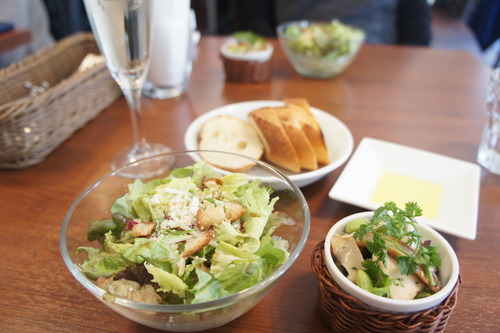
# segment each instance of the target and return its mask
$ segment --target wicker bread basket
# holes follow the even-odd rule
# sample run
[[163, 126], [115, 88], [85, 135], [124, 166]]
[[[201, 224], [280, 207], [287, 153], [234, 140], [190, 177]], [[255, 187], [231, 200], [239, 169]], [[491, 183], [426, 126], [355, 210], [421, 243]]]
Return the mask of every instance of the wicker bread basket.
[[457, 302], [457, 297], [460, 278], [449, 296], [438, 306], [419, 312], [407, 314], [396, 314], [377, 311], [342, 291], [332, 278], [324, 262], [324, 240], [316, 246], [311, 258], [312, 269], [318, 281], [318, 287], [320, 299], [319, 308], [323, 319], [333, 332], [439, 332], [443, 332]]
[[[40, 162], [78, 129], [87, 123], [113, 102], [120, 94], [120, 89], [111, 77], [104, 63], [96, 65], [85, 71], [77, 70], [87, 54], [100, 54], [92, 33], [79, 33], [68, 37], [0, 71], [0, 169], [19, 169], [34, 165]], [[27, 82], [39, 87], [44, 81], [49, 83], [49, 88], [44, 92], [36, 96], [30, 96], [30, 92], [25, 86]]]

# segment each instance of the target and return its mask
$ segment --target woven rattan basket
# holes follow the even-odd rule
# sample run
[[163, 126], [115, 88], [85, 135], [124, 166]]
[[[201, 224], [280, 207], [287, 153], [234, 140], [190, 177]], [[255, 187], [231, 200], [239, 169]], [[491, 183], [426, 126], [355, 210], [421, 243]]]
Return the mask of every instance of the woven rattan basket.
[[[108, 106], [120, 95], [120, 89], [111, 77], [103, 62], [85, 71], [77, 70], [87, 54], [100, 54], [92, 33], [79, 33], [66, 38], [0, 71], [0, 169], [19, 169], [37, 164], [74, 133]], [[28, 82], [39, 87], [45, 80], [50, 86], [46, 91], [36, 96], [30, 96], [30, 92], [24, 85]]]
[[324, 250], [324, 242], [320, 242], [316, 247], [312, 255], [311, 261], [312, 269], [318, 280], [318, 287], [320, 299], [319, 305], [322, 318], [333, 332], [443, 332], [457, 302], [457, 297], [460, 278], [450, 294], [439, 306], [419, 312], [408, 314], [395, 314], [376, 311], [358, 300], [342, 291], [332, 278], [324, 262], [323, 256]]

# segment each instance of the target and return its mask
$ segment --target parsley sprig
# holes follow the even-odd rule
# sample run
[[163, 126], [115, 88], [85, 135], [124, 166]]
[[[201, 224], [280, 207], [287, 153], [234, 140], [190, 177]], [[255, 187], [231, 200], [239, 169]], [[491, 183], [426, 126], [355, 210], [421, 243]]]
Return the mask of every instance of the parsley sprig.
[[421, 266], [431, 285], [435, 284], [431, 268], [432, 267], [436, 268], [441, 266], [441, 259], [438, 252], [438, 248], [432, 246], [423, 240], [416, 226], [416, 217], [422, 216], [422, 210], [416, 202], [407, 202], [404, 209], [399, 209], [394, 202], [388, 202], [374, 211], [373, 217], [368, 222], [361, 225], [354, 233], [354, 237], [362, 241], [368, 233], [372, 235], [372, 241], [366, 241], [366, 245], [368, 249], [376, 258], [363, 260], [362, 266], [373, 281], [379, 281], [386, 280], [388, 277], [382, 270], [381, 264], [387, 265], [388, 250], [392, 247], [396, 248], [397, 252], [401, 254], [396, 258], [398, 262], [398, 266], [402, 274], [409, 275], [414, 274]]

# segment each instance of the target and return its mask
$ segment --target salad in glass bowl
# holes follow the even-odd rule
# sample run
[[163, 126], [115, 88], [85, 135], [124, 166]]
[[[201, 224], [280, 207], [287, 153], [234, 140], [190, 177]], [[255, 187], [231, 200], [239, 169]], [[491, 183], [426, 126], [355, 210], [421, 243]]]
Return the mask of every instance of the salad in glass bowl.
[[[198, 331], [222, 325], [244, 313], [264, 297], [296, 259], [302, 250], [309, 230], [309, 212], [304, 198], [296, 186], [272, 167], [255, 160], [255, 168], [261, 169], [272, 182], [265, 184], [259, 179], [242, 173], [231, 173], [216, 169], [201, 159], [198, 151], [165, 154], [139, 161], [126, 167], [132, 167], [138, 163], [153, 165], [152, 160], [168, 157], [175, 160], [174, 168], [161, 178], [133, 181], [119, 176], [120, 169], [110, 173], [83, 192], [70, 209], [64, 221], [61, 233], [61, 249], [65, 263], [76, 279], [94, 295], [114, 310], [135, 321], [155, 328], [172, 331]], [[248, 158], [228, 153], [210, 152], [214, 154], [234, 155], [240, 158]]]
[[347, 25], [335, 19], [330, 22], [300, 21], [287, 22], [280, 24], [277, 28], [277, 34], [282, 48], [289, 61], [296, 72], [306, 77], [324, 79], [333, 77], [341, 73], [351, 64], [365, 40], [365, 33], [361, 30], [352, 26]]

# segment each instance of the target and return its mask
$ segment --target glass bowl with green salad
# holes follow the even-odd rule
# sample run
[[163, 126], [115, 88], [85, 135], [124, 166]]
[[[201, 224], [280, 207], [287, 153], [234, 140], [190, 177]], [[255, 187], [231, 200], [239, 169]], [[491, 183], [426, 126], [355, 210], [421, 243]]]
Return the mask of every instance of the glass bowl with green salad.
[[[66, 266], [79, 283], [106, 306], [132, 321], [164, 331], [188, 332], [205, 330], [223, 325], [247, 312], [268, 294], [292, 265], [303, 250], [310, 229], [310, 215], [307, 203], [299, 188], [285, 176], [268, 164], [236, 154], [212, 151], [178, 151], [143, 159], [106, 174], [79, 195], [69, 209], [64, 219], [60, 235], [60, 249]], [[132, 180], [121, 176], [126, 169], [142, 165], [152, 168], [164, 159], [174, 161], [171, 169], [154, 178]], [[233, 173], [212, 166], [202, 158], [211, 153], [211, 159], [239, 159], [254, 166], [246, 173]], [[75, 296], [80, 297], [80, 291], [75, 287]]]
[[335, 19], [330, 22], [310, 21], [304, 20], [281, 23], [277, 28], [277, 34], [281, 46], [290, 63], [296, 72], [307, 78], [320, 79], [326, 79], [334, 77], [342, 73], [353, 61], [364, 42], [365, 38], [365, 33], [359, 29], [342, 23]]
[[348, 294], [376, 310], [388, 313], [409, 313], [418, 312], [438, 306], [447, 298], [454, 289], [459, 277], [459, 262], [453, 249], [443, 236], [428, 226], [417, 221], [422, 212], [417, 203], [409, 202], [403, 207], [397, 207], [394, 202], [388, 202], [374, 211], [357, 213], [346, 217], [335, 223], [326, 236], [324, 246], [324, 259], [327, 269], [338, 286]]

